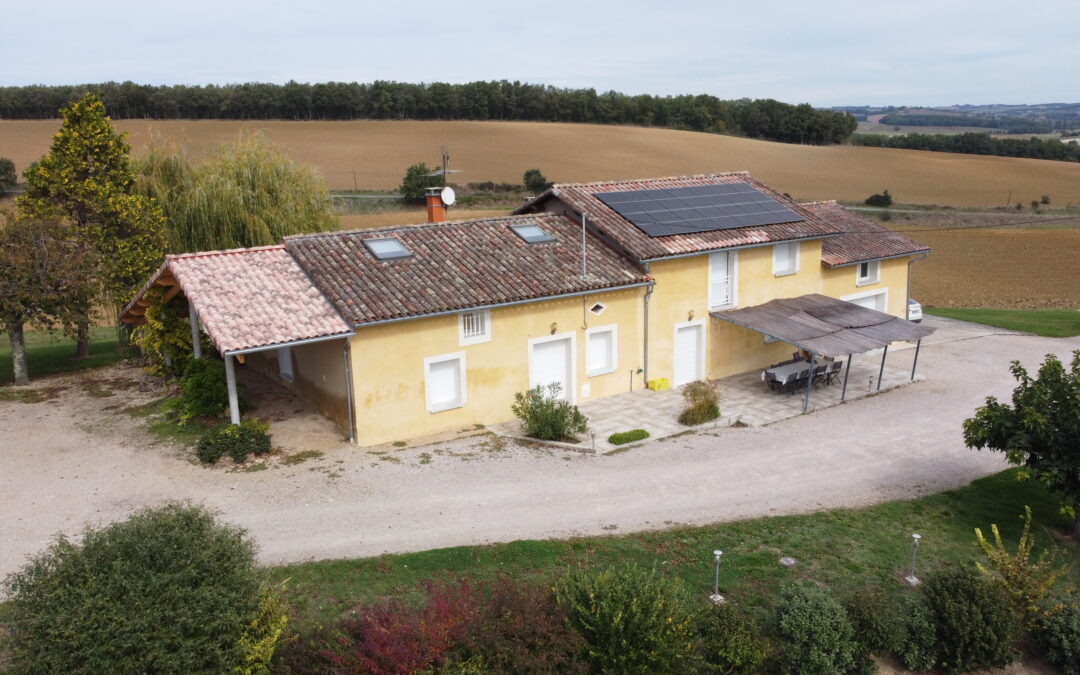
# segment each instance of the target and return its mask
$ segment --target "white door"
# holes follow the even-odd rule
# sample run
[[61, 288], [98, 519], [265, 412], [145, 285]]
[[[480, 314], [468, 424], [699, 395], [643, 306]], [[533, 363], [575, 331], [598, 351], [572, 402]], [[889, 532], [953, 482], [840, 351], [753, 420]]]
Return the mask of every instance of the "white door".
[[732, 303], [732, 292], [730, 256], [730, 252], [716, 252], [709, 255], [709, 307], [721, 307]]
[[690, 325], [677, 328], [675, 337], [673, 386], [678, 386], [703, 378], [702, 367], [703, 325]]
[[533, 344], [530, 374], [530, 387], [540, 385], [546, 388], [550, 383], [558, 383], [561, 387], [560, 398], [569, 400], [572, 383], [570, 369], [570, 354], [571, 342], [570, 338], [563, 338]]
[[884, 312], [885, 296], [883, 292], [849, 300], [847, 301], [859, 306], [874, 310]]

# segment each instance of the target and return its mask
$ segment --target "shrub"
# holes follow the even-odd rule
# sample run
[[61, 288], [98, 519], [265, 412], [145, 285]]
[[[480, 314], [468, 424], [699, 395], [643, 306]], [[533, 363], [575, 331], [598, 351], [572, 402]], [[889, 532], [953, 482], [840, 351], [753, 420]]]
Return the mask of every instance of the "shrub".
[[775, 630], [781, 644], [780, 660], [785, 670], [794, 673], [846, 673], [865, 669], [867, 658], [864, 646], [856, 639], [854, 626], [841, 605], [818, 588], [790, 587], [782, 590], [775, 612]]
[[760, 671], [769, 653], [768, 644], [761, 636], [760, 628], [755, 621], [737, 611], [729, 604], [710, 607], [699, 615], [697, 631], [699, 638], [698, 646], [699, 670], [703, 672], [731, 675], [752, 674]]
[[678, 419], [680, 423], [688, 426], [697, 425], [717, 418], [720, 414], [719, 405], [719, 395], [714, 384], [703, 380], [687, 383], [683, 388], [682, 393], [684, 404], [684, 408]]
[[78, 545], [62, 536], [3, 583], [9, 598], [5, 609], [11, 665], [16, 673], [89, 672], [228, 672], [236, 668], [257, 672], [273, 652], [285, 620], [285, 606], [260, 584], [253, 543], [241, 529], [218, 523], [202, 508], [179, 504], [141, 510], [127, 520], [98, 530], [86, 529]]
[[1012, 646], [1018, 635], [1018, 622], [1008, 598], [997, 585], [976, 576], [972, 571], [964, 569], [943, 571], [929, 575], [924, 586], [925, 599], [936, 628], [937, 659], [940, 669], [949, 674], [1008, 664], [1013, 660], [1015, 653]]
[[0, 193], [14, 187], [17, 183], [17, 175], [15, 165], [12, 160], [0, 156]]
[[212, 359], [191, 359], [187, 365], [180, 383], [180, 395], [178, 410], [181, 420], [186, 421], [200, 417], [219, 417], [229, 408], [229, 403], [224, 362]]
[[1033, 642], [1040, 652], [1049, 662], [1062, 668], [1065, 675], [1080, 675], [1080, 605], [1073, 603], [1053, 615], [1041, 618], [1037, 624], [1033, 637]]
[[893, 203], [893, 197], [886, 188], [882, 193], [876, 193], [867, 198], [864, 203], [869, 206], [885, 208], [890, 207]]
[[883, 593], [877, 589], [865, 589], [854, 594], [846, 609], [862, 641], [870, 650], [880, 653], [895, 653], [902, 640], [901, 635], [902, 627], [890, 609]]
[[514, 402], [511, 408], [513, 413], [522, 423], [526, 435], [543, 440], [574, 440], [577, 433], [584, 433], [587, 427], [587, 419], [577, 407], [560, 398], [561, 384], [551, 383], [546, 388], [539, 385], [525, 392], [517, 392], [514, 396]]
[[324, 650], [321, 655], [333, 672], [408, 673], [441, 667], [447, 662], [447, 655], [452, 645], [464, 638], [475, 619], [480, 601], [475, 588], [467, 580], [454, 584], [426, 586], [426, 603], [420, 608], [409, 607], [394, 598], [358, 608], [356, 617], [344, 623], [342, 633], [333, 649]]
[[557, 586], [557, 601], [568, 612], [570, 625], [583, 637], [587, 646], [586, 657], [592, 672], [617, 673], [680, 672], [690, 657], [694, 643], [693, 620], [682, 587], [660, 578], [655, 572], [631, 564], [599, 570], [576, 570], [568, 574]]
[[647, 438], [651, 435], [646, 430], [640, 429], [635, 429], [630, 431], [614, 433], [607, 438], [608, 442], [614, 445], [622, 445]]
[[986, 540], [979, 528], [975, 529], [977, 541], [987, 557], [988, 565], [976, 564], [980, 571], [994, 579], [1011, 601], [1014, 611], [1020, 619], [1025, 630], [1030, 630], [1042, 615], [1057, 611], [1060, 607], [1040, 608], [1043, 599], [1066, 570], [1065, 566], [1057, 566], [1053, 557], [1045, 550], [1035, 562], [1031, 558], [1035, 541], [1031, 531], [1032, 519], [1030, 507], [1025, 506], [1024, 526], [1015, 555], [1010, 553], [1005, 546], [996, 524], [990, 525], [994, 540], [993, 544]]
[[236, 425], [229, 424], [216, 427], [206, 432], [199, 441], [196, 448], [196, 454], [203, 463], [216, 463], [223, 455], [228, 455], [237, 463], [243, 462], [250, 453], [258, 456], [268, 453], [271, 448], [271, 437], [269, 433], [269, 424], [252, 419], [247, 419]]
[[556, 603], [554, 594], [549, 587], [530, 584], [517, 584], [504, 575], [497, 578], [479, 610], [478, 618], [456, 650], [457, 662], [462, 664], [483, 663], [483, 672], [512, 674], [577, 673], [589, 672], [581, 656], [584, 652], [584, 639], [568, 625], [566, 609]]
[[896, 644], [893, 651], [908, 669], [919, 671], [932, 669], [936, 664], [936, 628], [933, 614], [921, 596], [914, 597], [907, 600], [897, 611], [899, 630]]

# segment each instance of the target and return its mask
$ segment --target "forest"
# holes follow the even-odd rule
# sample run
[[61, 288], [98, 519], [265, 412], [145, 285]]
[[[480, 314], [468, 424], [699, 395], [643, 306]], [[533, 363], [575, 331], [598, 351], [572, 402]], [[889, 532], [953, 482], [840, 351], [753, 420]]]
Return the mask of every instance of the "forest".
[[939, 134], [922, 134], [913, 133], [901, 135], [867, 134], [854, 134], [849, 141], [853, 145], [986, 155], [990, 155], [1076, 162], [1080, 161], [1080, 145], [1063, 142], [1055, 138], [1002, 138], [983, 133]]
[[856, 119], [846, 112], [819, 110], [806, 103], [795, 105], [769, 99], [724, 100], [708, 94], [671, 96], [629, 95], [613, 91], [599, 93], [594, 89], [573, 89], [503, 80], [470, 82], [465, 84], [388, 82], [252, 83], [222, 85], [146, 85], [131, 82], [52, 86], [0, 86], [0, 119], [53, 119], [62, 107], [91, 92], [99, 95], [112, 119], [214, 119], [337, 120], [370, 119], [544, 121], [647, 126], [716, 133], [792, 143], [825, 144], [843, 143], [856, 129]]

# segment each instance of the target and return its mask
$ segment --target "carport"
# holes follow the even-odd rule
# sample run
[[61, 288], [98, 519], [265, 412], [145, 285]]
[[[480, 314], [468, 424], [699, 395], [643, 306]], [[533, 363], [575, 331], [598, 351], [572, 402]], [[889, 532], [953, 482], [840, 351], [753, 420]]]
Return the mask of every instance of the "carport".
[[776, 299], [763, 304], [740, 309], [709, 313], [714, 319], [726, 321], [762, 334], [769, 341], [781, 341], [810, 353], [809, 372], [804, 393], [803, 412], [808, 410], [816, 366], [819, 359], [847, 358], [841, 400], [845, 398], [853, 355], [882, 349], [882, 355], [877, 384], [879, 390], [889, 346], [895, 342], [915, 342], [916, 348], [910, 379], [915, 378], [921, 340], [933, 333], [933, 329], [885, 313], [819, 294], [809, 294], [793, 298]]

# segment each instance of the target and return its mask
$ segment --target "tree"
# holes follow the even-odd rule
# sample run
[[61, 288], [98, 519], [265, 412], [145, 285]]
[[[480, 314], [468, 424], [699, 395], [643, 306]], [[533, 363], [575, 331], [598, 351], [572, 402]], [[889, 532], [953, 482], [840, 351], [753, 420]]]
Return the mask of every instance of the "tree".
[[29, 375], [24, 336], [24, 324], [31, 321], [48, 327], [57, 322], [70, 327], [76, 319], [73, 309], [91, 303], [95, 286], [90, 280], [94, 266], [92, 252], [75, 236], [70, 224], [56, 219], [17, 219], [5, 212], [0, 212], [0, 326], [7, 332], [11, 348], [15, 385], [28, 385]]
[[537, 195], [542, 193], [551, 187], [553, 183], [549, 182], [539, 169], [529, 169], [524, 173], [523, 180], [526, 189]]
[[212, 515], [200, 507], [174, 503], [139, 511], [127, 520], [97, 530], [86, 528], [77, 544], [60, 534], [53, 544], [4, 581], [6, 642], [14, 673], [96, 672], [105, 673], [147, 672], [164, 673], [265, 673], [287, 621], [287, 609], [276, 588], [267, 586], [256, 564], [255, 546], [244, 530], [216, 522]]
[[886, 188], [882, 193], [876, 193], [867, 198], [864, 203], [869, 206], [887, 208], [893, 204], [893, 197]]
[[287, 235], [336, 229], [337, 222], [331, 210], [328, 188], [322, 176], [310, 167], [295, 163], [282, 151], [256, 134], [245, 134], [233, 143], [223, 145], [199, 166], [193, 167], [183, 149], [154, 144], [143, 158], [135, 162], [139, 191], [160, 203], [168, 224], [168, 250], [173, 253], [246, 247], [274, 244]]
[[439, 187], [442, 183], [442, 177], [438, 175], [429, 175], [434, 172], [424, 162], [409, 166], [398, 190], [408, 201], [423, 201], [427, 187]]
[[0, 157], [0, 193], [1, 193], [13, 187], [17, 184], [17, 174], [15, 168], [14, 162], [8, 158]]
[[963, 429], [966, 445], [978, 449], [987, 448], [1004, 453], [1011, 464], [1024, 467], [1022, 474], [1035, 479], [1062, 496], [1063, 509], [1075, 516], [1073, 535], [1080, 540], [1080, 412], [1080, 349], [1074, 352], [1069, 371], [1054, 355], [1047, 355], [1035, 379], [1031, 378], [1019, 361], [1012, 361], [1011, 372], [1019, 384], [1013, 391], [1011, 406], [991, 397], [986, 398], [986, 405], [977, 409], [975, 416], [964, 421]]
[[[95, 280], [100, 281], [100, 290], [116, 305], [123, 305], [159, 262], [164, 251], [165, 221], [160, 209], [149, 197], [135, 193], [135, 175], [130, 165], [126, 135], [114, 131], [101, 100], [95, 95], [89, 94], [61, 110], [63, 125], [53, 139], [49, 152], [26, 171], [27, 191], [16, 200], [23, 215], [33, 218], [65, 217], [71, 221], [78, 234], [96, 254]], [[88, 355], [90, 302], [77, 309], [84, 315], [78, 322], [76, 358]]]

